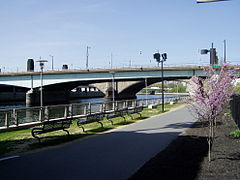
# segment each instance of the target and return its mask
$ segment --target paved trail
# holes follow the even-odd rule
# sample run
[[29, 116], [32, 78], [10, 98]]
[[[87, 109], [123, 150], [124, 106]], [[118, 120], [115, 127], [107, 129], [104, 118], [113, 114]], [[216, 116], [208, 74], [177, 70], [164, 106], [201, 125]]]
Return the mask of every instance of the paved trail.
[[76, 141], [70, 144], [21, 156], [6, 160], [0, 162], [0, 174], [1, 180], [9, 180], [13, 179], [24, 180], [33, 180], [37, 179], [45, 180], [49, 179], [56, 180], [66, 179], [71, 180], [81, 179], [85, 180], [92, 179], [108, 180], [126, 179], [130, 176], [147, 161], [154, 156], [160, 151], [164, 149], [169, 143], [193, 123], [195, 122], [195, 120], [188, 111], [186, 107], [182, 107], [173, 111], [141, 121], [137, 123], [122, 127], [100, 135]]

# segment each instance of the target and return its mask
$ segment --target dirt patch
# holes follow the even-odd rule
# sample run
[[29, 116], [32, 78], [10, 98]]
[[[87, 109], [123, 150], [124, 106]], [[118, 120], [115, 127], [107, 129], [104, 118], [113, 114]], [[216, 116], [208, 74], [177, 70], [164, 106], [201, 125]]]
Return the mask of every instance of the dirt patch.
[[240, 139], [237, 139], [230, 136], [230, 132], [236, 129], [236, 125], [230, 117], [224, 121], [218, 124], [216, 133], [216, 137], [214, 143], [212, 147], [212, 160], [210, 164], [208, 161], [208, 146], [206, 138], [207, 128], [199, 122], [196, 123], [182, 135], [173, 141], [166, 149], [159, 153], [153, 158], [150, 160], [141, 168], [129, 179], [133, 180], [146, 179], [164, 179], [170, 180], [174, 179], [183, 180], [223, 180], [228, 179], [235, 180], [240, 179]]

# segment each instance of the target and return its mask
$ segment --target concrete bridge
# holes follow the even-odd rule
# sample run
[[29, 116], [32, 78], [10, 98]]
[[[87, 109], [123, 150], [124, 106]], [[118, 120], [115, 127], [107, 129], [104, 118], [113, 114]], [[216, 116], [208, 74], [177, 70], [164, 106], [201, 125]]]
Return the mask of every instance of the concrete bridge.
[[[96, 87], [104, 93], [106, 98], [111, 98], [114, 90], [116, 99], [130, 99], [136, 97], [136, 93], [146, 86], [146, 82], [148, 86], [149, 85], [161, 81], [161, 70], [158, 66], [153, 68], [134, 68], [112, 69], [79, 70], [48, 71], [45, 71], [43, 75], [44, 97], [44, 103], [63, 102], [67, 100], [69, 96], [69, 92], [74, 88], [78, 86], [91, 85]], [[25, 72], [23, 73], [0, 73], [0, 86], [8, 87], [13, 87], [21, 90], [27, 92], [27, 96], [28, 102], [30, 106], [39, 103], [39, 89], [41, 85], [40, 76], [40, 72]], [[195, 75], [198, 76], [205, 76], [204, 72], [202, 67], [198, 66], [190, 66], [188, 67], [165, 67], [163, 70], [164, 80], [188, 79]], [[1, 87], [0, 88], [1, 93]]]

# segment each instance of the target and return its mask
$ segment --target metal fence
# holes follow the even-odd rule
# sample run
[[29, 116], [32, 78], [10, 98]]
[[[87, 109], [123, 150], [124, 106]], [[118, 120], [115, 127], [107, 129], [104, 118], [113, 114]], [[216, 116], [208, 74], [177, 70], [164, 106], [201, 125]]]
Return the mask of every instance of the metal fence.
[[[113, 111], [125, 108], [131, 108], [135, 107], [140, 106], [146, 107], [150, 105], [158, 105], [162, 102], [161, 98], [152, 98], [150, 99], [128, 100], [110, 102], [88, 103], [75, 104], [55, 105], [40, 107], [21, 108], [9, 109], [4, 109], [0, 110], [0, 131], [13, 128], [29, 126], [34, 126], [40, 124], [45, 120], [54, 120], [64, 118], [74, 118], [83, 117], [95, 113], [104, 113]], [[168, 102], [174, 101], [185, 98], [183, 95], [178, 97], [165, 97], [165, 103], [170, 103]]]

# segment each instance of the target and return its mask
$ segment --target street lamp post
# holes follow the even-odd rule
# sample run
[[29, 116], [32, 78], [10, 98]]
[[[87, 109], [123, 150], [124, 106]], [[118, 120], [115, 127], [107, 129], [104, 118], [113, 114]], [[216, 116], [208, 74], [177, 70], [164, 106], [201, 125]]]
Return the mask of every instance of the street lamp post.
[[40, 105], [42, 108], [43, 104], [43, 73], [44, 63], [49, 61], [45, 60], [39, 60], [35, 62], [39, 62], [40, 68], [41, 69], [40, 78], [41, 83], [40, 90]]
[[179, 96], [179, 91], [178, 80], [177, 82], [177, 100]]
[[112, 105], [114, 111], [115, 109], [115, 85], [114, 80], [115, 72], [114, 71], [110, 71], [110, 72], [112, 75], [112, 99], [113, 107]]
[[211, 48], [209, 50], [207, 49], [203, 49], [201, 50], [201, 54], [208, 54], [209, 51], [210, 54], [210, 65], [218, 65], [218, 60], [216, 48], [215, 49], [212, 42]]
[[145, 95], [146, 107], [148, 105], [147, 102], [147, 78], [145, 78]]
[[167, 58], [167, 53], [163, 53], [162, 55], [159, 53], [155, 53], [153, 56], [155, 60], [159, 63], [157, 64], [161, 63], [161, 74], [162, 88], [162, 112], [164, 112], [164, 81], [163, 66], [163, 62], [165, 62]]

